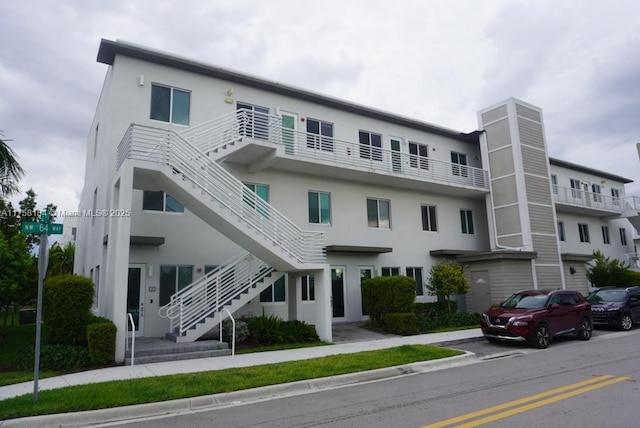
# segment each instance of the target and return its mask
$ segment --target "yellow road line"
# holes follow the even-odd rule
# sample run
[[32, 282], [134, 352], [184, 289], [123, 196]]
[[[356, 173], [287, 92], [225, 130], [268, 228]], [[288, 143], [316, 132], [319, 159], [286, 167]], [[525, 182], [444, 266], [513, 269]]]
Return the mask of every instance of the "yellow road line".
[[[521, 407], [473, 422], [466, 426], [470, 427], [480, 425], [479, 421], [491, 422], [490, 418], [500, 419], [557, 401], [590, 391], [591, 390], [617, 383], [623, 381], [632, 381], [632, 379], [625, 377], [620, 377], [613, 380], [614, 375], [601, 375], [587, 380], [523, 398], [491, 407], [424, 426], [421, 428], [439, 428], [449, 426], [459, 422], [464, 422], [475, 418], [518, 406], [558, 394], [565, 393], [564, 394], [544, 400], [544, 404], [535, 403], [527, 406]], [[572, 390], [578, 390], [568, 393], [565, 392]]]

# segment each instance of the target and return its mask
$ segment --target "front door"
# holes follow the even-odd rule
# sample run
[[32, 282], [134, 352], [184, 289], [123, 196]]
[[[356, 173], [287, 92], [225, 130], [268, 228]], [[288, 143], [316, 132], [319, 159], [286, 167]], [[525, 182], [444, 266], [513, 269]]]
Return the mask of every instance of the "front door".
[[282, 134], [281, 138], [285, 149], [285, 154], [290, 155], [295, 154], [296, 129], [297, 119], [297, 114], [285, 112], [281, 112], [282, 130]]
[[[135, 336], [138, 337], [143, 336], [144, 318], [144, 273], [146, 269], [146, 265], [130, 265], [128, 271], [128, 282], [127, 305], [127, 313], [132, 315], [135, 326]], [[127, 314], [127, 331], [130, 332], [131, 328], [129, 316]]]
[[392, 164], [392, 168], [393, 172], [401, 172], [402, 170], [401, 143], [400, 139], [392, 138], [390, 140], [390, 144], [392, 152], [392, 156], [391, 158]]
[[491, 302], [489, 275], [488, 271], [474, 271], [471, 273], [472, 281], [472, 292], [475, 309], [476, 312], [482, 312], [491, 307], [492, 303]]
[[333, 321], [346, 321], [345, 310], [345, 286], [344, 282], [345, 274], [345, 268], [341, 265], [340, 267], [331, 267], [332, 291], [332, 311]]

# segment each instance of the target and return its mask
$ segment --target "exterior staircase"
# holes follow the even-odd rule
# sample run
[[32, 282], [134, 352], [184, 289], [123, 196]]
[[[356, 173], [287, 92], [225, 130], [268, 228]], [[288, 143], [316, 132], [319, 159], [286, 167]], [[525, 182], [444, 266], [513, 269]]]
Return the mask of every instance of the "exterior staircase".
[[[159, 339], [139, 339], [136, 340], [135, 346], [134, 365], [171, 361], [185, 360], [201, 358], [207, 358], [232, 355], [227, 343], [214, 340], [200, 341], [188, 343], [177, 343]], [[124, 366], [131, 364], [131, 351], [130, 349], [125, 352]]]
[[259, 131], [260, 121], [244, 117], [248, 112], [240, 111], [208, 123], [203, 127], [193, 127], [182, 135], [170, 130], [138, 125], [130, 125], [118, 148], [117, 169], [127, 162], [134, 170], [134, 188], [160, 188], [180, 201], [187, 209], [246, 250], [242, 253], [173, 295], [170, 302], [160, 309], [160, 315], [170, 319], [170, 333], [166, 336], [176, 342], [193, 342], [220, 323], [227, 311], [233, 313], [275, 282], [285, 272], [305, 271], [323, 268], [326, 261], [323, 233], [303, 230], [252, 191], [216, 162], [224, 151], [242, 144], [242, 136], [263, 137], [268, 134]]

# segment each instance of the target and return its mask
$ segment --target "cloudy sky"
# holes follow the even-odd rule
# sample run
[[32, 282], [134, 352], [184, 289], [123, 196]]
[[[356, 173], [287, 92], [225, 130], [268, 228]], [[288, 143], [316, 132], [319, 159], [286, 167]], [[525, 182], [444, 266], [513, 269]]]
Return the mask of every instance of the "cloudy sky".
[[198, 0], [115, 0], [96, 2], [81, 0], [0, 1], [0, 129], [18, 154], [27, 174], [21, 184], [23, 190], [33, 187], [42, 206], [51, 201], [62, 210], [76, 210], [83, 185], [86, 138], [108, 66], [95, 62], [100, 39], [124, 40], [407, 116], [467, 133], [477, 129], [476, 111], [512, 96], [543, 108], [550, 156], [617, 174], [635, 180], [625, 190], [640, 197], [640, 163], [635, 143], [640, 142], [640, 1], [634, 0], [593, 1], [545, 0], [394, 0], [313, 0]]

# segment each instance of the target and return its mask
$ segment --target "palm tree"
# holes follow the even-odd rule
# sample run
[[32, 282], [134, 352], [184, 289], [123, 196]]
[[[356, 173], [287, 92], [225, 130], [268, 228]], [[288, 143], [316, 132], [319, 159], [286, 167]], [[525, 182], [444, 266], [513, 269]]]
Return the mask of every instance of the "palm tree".
[[[1, 137], [0, 139], [0, 196], [8, 196], [18, 192], [19, 190], [18, 183], [24, 172], [17, 159], [17, 155], [15, 153], [6, 143]], [[4, 136], [0, 131], [0, 137]]]

